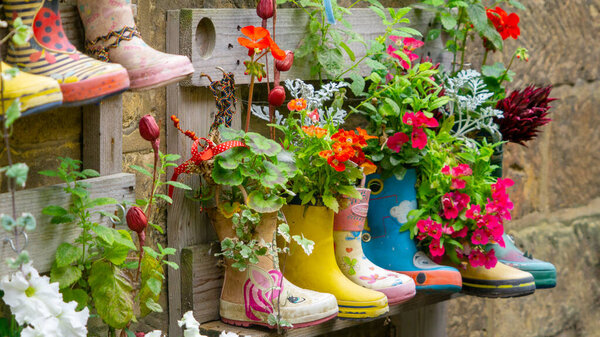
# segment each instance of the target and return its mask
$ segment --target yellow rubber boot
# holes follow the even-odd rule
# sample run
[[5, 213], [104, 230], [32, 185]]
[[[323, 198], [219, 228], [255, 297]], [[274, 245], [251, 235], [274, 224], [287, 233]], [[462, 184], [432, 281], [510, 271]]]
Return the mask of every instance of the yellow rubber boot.
[[[43, 111], [57, 107], [61, 105], [63, 98], [59, 84], [56, 80], [45, 76], [33, 75], [22, 71], [18, 71], [15, 77], [5, 76], [3, 92], [3, 104], [4, 110], [8, 109], [15, 99], [19, 98], [21, 114], [23, 116]], [[13, 68], [2, 62], [2, 71], [10, 73]], [[0, 110], [0, 115], [2, 114], [2, 110]]]
[[484, 267], [475, 267], [467, 266], [466, 269], [458, 267], [463, 281], [462, 291], [468, 294], [483, 297], [492, 297], [497, 298], [525, 296], [534, 293], [535, 289], [535, 283], [532, 274], [517, 269], [498, 262], [495, 267], [488, 269]]
[[[314, 250], [310, 256], [306, 255], [298, 245], [291, 244], [291, 254], [285, 260], [284, 276], [299, 287], [332, 294], [337, 298], [339, 309], [339, 318], [354, 319], [367, 319], [381, 316], [389, 312], [387, 297], [383, 293], [361, 287], [345, 277], [337, 264], [334, 251], [333, 230], [333, 223], [334, 213], [326, 207], [287, 205], [282, 208], [289, 225], [291, 235], [301, 235], [315, 242]], [[284, 259], [280, 259], [283, 268]]]

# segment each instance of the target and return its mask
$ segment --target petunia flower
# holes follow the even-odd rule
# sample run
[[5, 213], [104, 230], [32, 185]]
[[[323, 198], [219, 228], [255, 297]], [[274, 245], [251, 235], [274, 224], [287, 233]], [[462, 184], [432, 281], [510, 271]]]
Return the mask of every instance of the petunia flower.
[[471, 238], [471, 242], [476, 245], [486, 245], [489, 241], [489, 237], [485, 229], [476, 229], [473, 233]]
[[468, 164], [459, 164], [458, 166], [452, 169], [452, 176], [456, 178], [464, 176], [468, 176], [472, 175], [472, 170]]
[[392, 136], [388, 138], [386, 143], [388, 147], [389, 148], [397, 153], [401, 151], [403, 145], [409, 141], [409, 137], [405, 133], [399, 132], [397, 132]]
[[427, 136], [425, 132], [420, 128], [414, 128], [411, 135], [411, 143], [413, 148], [416, 148], [420, 150], [424, 149], [427, 143]]
[[453, 231], [455, 232], [450, 235], [454, 238], [462, 238], [466, 237], [469, 229], [467, 226], [464, 226], [464, 227], [457, 231]]
[[494, 249], [490, 249], [485, 255], [485, 259], [484, 266], [486, 269], [490, 269], [495, 267], [498, 261], [497, 260]]
[[429, 245], [430, 254], [434, 257], [440, 257], [444, 255], [445, 251], [445, 246], [441, 245], [440, 241], [441, 240], [433, 239]]
[[486, 262], [486, 255], [479, 250], [477, 249], [473, 249], [469, 255], [468, 254], [469, 263], [474, 267], [484, 266]]
[[399, 53], [403, 53], [407, 56], [411, 63], [420, 57], [415, 53], [413, 53], [414, 50], [424, 45], [424, 42], [417, 40], [413, 38], [404, 38], [397, 36], [390, 36], [390, 40], [391, 40], [402, 49], [400, 51], [391, 45], [389, 45], [386, 51], [391, 57], [396, 58], [404, 69], [409, 69], [409, 64], [397, 54]]
[[466, 186], [466, 181], [462, 179], [457, 178], [453, 178], [451, 181], [451, 185], [450, 188], [455, 190], [458, 189], [464, 189]]
[[479, 218], [481, 211], [481, 206], [479, 205], [471, 205], [471, 207], [466, 211], [465, 216], [470, 219], [476, 220]]
[[451, 175], [451, 169], [449, 165], [445, 165], [441, 170], [441, 173], [445, 175]]

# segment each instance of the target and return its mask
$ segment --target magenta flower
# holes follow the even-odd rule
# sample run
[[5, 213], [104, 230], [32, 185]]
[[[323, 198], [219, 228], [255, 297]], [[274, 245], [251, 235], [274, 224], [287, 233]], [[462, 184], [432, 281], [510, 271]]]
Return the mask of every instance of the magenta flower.
[[443, 245], [441, 245], [440, 240], [434, 239], [430, 243], [429, 247], [430, 253], [433, 257], [440, 257], [444, 255], [445, 251], [445, 249]]
[[419, 120], [415, 113], [409, 112], [411, 113], [405, 113], [403, 117], [402, 118], [403, 123], [407, 125], [416, 126], [422, 126], [419, 124]]
[[442, 233], [447, 235], [451, 235], [454, 234], [454, 230], [452, 226], [450, 226], [444, 225], [442, 228]]
[[423, 112], [419, 111], [414, 115], [416, 115], [418, 122], [418, 126], [422, 126], [424, 125], [431, 128], [437, 127], [440, 125], [439, 124], [438, 120], [432, 117], [427, 117]]
[[454, 238], [463, 238], [467, 236], [468, 230], [469, 228], [466, 226], [457, 231], [453, 231], [455, 232], [450, 235]]
[[472, 170], [468, 164], [461, 164], [456, 167], [452, 169], [452, 176], [455, 177], [469, 176], [472, 175]]
[[471, 205], [471, 206], [466, 212], [465, 216], [470, 219], [477, 220], [479, 217], [481, 212], [481, 208], [480, 205]]
[[476, 245], [484, 245], [488, 243], [489, 241], [489, 237], [485, 229], [480, 228], [474, 231], [472, 236], [471, 238], [471, 242]]
[[481, 250], [475, 249], [469, 254], [469, 262], [473, 267], [484, 266], [487, 260], [485, 254], [480, 251]]
[[411, 63], [420, 57], [417, 54], [413, 53], [414, 50], [423, 46], [425, 44], [421, 41], [417, 40], [413, 38], [404, 38], [397, 36], [390, 36], [390, 40], [392, 40], [397, 46], [401, 47], [401, 51], [391, 45], [389, 45], [387, 49], [387, 53], [392, 57], [397, 59], [400, 63], [403, 68], [409, 70], [409, 64], [396, 53], [402, 52], [408, 57]]
[[442, 235], [442, 224], [433, 221], [428, 234], [430, 236], [434, 239], [436, 240], [440, 240]]
[[431, 228], [433, 224], [433, 221], [430, 217], [425, 220], [419, 220], [416, 225], [417, 225], [417, 227], [421, 233], [429, 233]]
[[420, 128], [414, 128], [412, 133], [411, 135], [411, 139], [412, 147], [420, 150], [424, 149], [427, 143], [427, 136], [425, 132]]
[[490, 251], [485, 254], [485, 260], [484, 265], [486, 269], [490, 269], [496, 266], [497, 262], [497, 256], [496, 258], [494, 249], [491, 249]]
[[400, 132], [396, 132], [393, 136], [389, 137], [386, 143], [388, 147], [389, 148], [397, 153], [401, 151], [402, 146], [409, 141], [409, 136], [404, 133]]
[[466, 186], [466, 181], [463, 180], [458, 178], [455, 178], [451, 180], [451, 184], [450, 188], [453, 189], [464, 189]]
[[449, 165], [445, 165], [441, 170], [441, 173], [445, 175], [451, 175], [451, 169]]

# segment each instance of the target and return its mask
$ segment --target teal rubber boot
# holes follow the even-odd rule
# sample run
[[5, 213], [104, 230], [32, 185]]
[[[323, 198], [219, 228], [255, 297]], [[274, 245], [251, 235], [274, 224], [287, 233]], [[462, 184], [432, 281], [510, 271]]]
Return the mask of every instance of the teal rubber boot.
[[511, 236], [504, 234], [503, 236], [506, 247], [502, 248], [497, 244], [492, 244], [488, 245], [488, 249], [494, 249], [498, 261], [520, 270], [528, 272], [532, 274], [535, 280], [535, 285], [537, 289], [552, 288], [556, 286], [556, 267], [551, 263], [535, 259], [530, 254], [521, 252], [515, 245]]

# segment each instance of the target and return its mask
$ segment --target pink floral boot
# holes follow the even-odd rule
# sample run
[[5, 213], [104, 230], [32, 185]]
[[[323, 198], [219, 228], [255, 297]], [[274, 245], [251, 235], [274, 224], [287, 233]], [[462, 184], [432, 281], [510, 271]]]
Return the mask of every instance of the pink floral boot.
[[99, 60], [119, 63], [127, 69], [130, 79], [130, 88], [139, 90], [159, 87], [182, 80], [194, 72], [193, 66], [186, 56], [168, 54], [155, 50], [144, 42], [135, 24], [129, 0], [78, 0], [78, 9], [85, 28], [86, 42], [86, 50]]
[[362, 248], [361, 236], [368, 210], [370, 190], [365, 188], [357, 188], [362, 196], [362, 200], [350, 198], [344, 200], [346, 205], [342, 204], [343, 209], [334, 216], [334, 241], [336, 258], [338, 265], [346, 277], [355, 283], [364, 287], [382, 292], [387, 295], [389, 305], [397, 304], [408, 300], [415, 296], [416, 292], [415, 283], [411, 277], [381, 268], [372, 263], [364, 254]]

